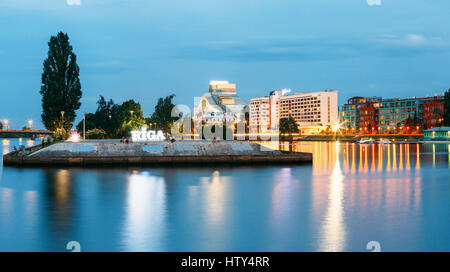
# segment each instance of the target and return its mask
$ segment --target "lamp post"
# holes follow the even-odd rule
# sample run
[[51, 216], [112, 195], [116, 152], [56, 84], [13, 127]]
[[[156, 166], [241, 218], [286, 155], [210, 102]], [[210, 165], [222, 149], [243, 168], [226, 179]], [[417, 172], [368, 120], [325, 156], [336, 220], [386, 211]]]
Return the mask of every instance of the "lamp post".
[[5, 125], [5, 128], [8, 129], [9, 129], [9, 122], [6, 118], [4, 121]]
[[62, 134], [63, 126], [63, 120], [65, 111], [64, 113], [64, 111], [60, 111], [61, 115], [61, 132]]
[[33, 121], [30, 119], [28, 122], [30, 130], [32, 130]]

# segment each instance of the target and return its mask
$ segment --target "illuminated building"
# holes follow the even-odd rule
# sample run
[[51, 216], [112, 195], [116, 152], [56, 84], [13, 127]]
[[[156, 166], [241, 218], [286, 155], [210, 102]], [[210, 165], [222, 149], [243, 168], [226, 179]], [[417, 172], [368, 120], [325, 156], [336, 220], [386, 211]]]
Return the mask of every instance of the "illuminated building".
[[362, 132], [366, 133], [375, 131], [383, 133], [407, 128], [407, 122], [409, 118], [411, 123], [419, 125], [423, 124], [428, 127], [439, 124], [444, 112], [443, 97], [439, 96], [420, 98], [413, 97], [413, 98], [400, 99], [396, 98], [392, 99], [383, 99], [380, 97], [374, 97], [366, 98], [357, 96], [350, 98], [347, 104], [339, 107], [339, 119], [346, 132]]
[[450, 142], [450, 127], [434, 127], [436, 128], [429, 129], [424, 131], [424, 139], [421, 140], [426, 141], [435, 141]]
[[444, 112], [444, 102], [445, 101], [436, 99], [436, 100], [431, 102], [427, 102], [423, 104], [423, 123], [425, 128], [432, 128], [436, 126], [440, 126], [443, 120]]
[[[351, 132], [355, 132], [357, 129], [367, 127], [368, 124], [374, 125], [373, 121], [377, 121], [377, 114], [376, 110], [378, 106], [378, 103], [383, 99], [380, 97], [364, 97], [356, 96], [348, 99], [347, 103], [339, 108], [339, 121], [342, 125], [345, 130]], [[361, 120], [360, 114], [363, 115]], [[375, 116], [372, 115], [375, 114]]]
[[377, 117], [378, 105], [379, 104], [375, 103], [368, 102], [363, 104], [358, 108], [358, 127], [361, 132], [363, 130], [368, 133], [375, 132], [377, 131]]
[[379, 127], [384, 131], [389, 130], [390, 128], [394, 129], [398, 128], [403, 129], [405, 125], [408, 118], [412, 120], [418, 124], [424, 124], [423, 108], [424, 104], [437, 100], [441, 100], [443, 97], [434, 96], [436, 97], [415, 98], [417, 97], [402, 99], [385, 99], [380, 103], [379, 110]]
[[333, 90], [329, 90], [320, 92], [302, 93], [291, 93], [290, 88], [277, 91], [272, 91], [269, 97], [261, 97], [250, 99], [250, 132], [279, 132], [279, 119], [293, 117], [303, 132], [311, 132], [316, 133], [324, 129], [328, 126], [334, 125], [337, 121], [338, 116], [337, 103], [337, 91]]
[[270, 127], [271, 120], [270, 115], [271, 115], [270, 102], [270, 97], [260, 97], [258, 98], [254, 98], [250, 99], [249, 112], [249, 120], [250, 122], [249, 127], [250, 133], [267, 133]]
[[326, 90], [326, 91], [306, 93], [295, 93], [291, 95], [281, 96], [279, 99], [279, 119], [292, 117], [294, 118], [302, 132], [317, 133], [329, 126], [331, 126], [338, 122], [338, 92], [335, 90]]
[[248, 106], [246, 102], [237, 96], [236, 91], [236, 84], [231, 84], [227, 81], [211, 81], [209, 87], [209, 92], [204, 94], [196, 104], [194, 108], [194, 122], [199, 123], [216, 123], [214, 124], [226, 122], [231, 124], [239, 120], [243, 120], [245, 113], [248, 109]]
[[278, 131], [279, 127], [279, 118], [280, 120], [279, 113], [279, 103], [280, 97], [287, 95], [291, 92], [291, 89], [281, 89], [283, 90], [278, 90], [270, 92], [270, 129], [274, 131]]
[[281, 97], [285, 96], [292, 91], [289, 89], [283, 89], [270, 92], [270, 95], [256, 98], [252, 98], [250, 101], [250, 112], [249, 116], [250, 122], [250, 132], [255, 133], [278, 132], [279, 124], [279, 102]]

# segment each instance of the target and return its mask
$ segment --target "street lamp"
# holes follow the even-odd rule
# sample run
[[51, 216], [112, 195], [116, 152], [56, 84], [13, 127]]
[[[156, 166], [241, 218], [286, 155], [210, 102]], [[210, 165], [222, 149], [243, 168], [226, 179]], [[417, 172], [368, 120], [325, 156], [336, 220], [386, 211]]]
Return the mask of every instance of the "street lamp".
[[32, 126], [33, 122], [31, 119], [28, 121], [30, 130], [32, 130]]
[[8, 122], [9, 122], [6, 118], [4, 121], [6, 129], [8, 129]]
[[130, 110], [131, 117], [133, 117], [133, 115], [134, 111], [132, 110]]
[[65, 111], [64, 113], [64, 111], [60, 111], [61, 115], [61, 130], [63, 130], [63, 121]]

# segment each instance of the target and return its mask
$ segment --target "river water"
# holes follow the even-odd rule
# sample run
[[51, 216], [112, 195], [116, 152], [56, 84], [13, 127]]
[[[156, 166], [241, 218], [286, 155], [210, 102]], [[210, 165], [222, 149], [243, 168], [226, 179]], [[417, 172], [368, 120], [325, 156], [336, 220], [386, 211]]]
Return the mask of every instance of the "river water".
[[[313, 165], [238, 167], [124, 168], [120, 169], [44, 168], [27, 169], [0, 167], [0, 251], [66, 251], [68, 241], [79, 241], [82, 251], [365, 251], [368, 241], [378, 241], [382, 251], [450, 251], [450, 144], [415, 144], [365, 145], [329, 142], [296, 142], [290, 149], [313, 152]], [[32, 146], [34, 141], [4, 138], [0, 143], [0, 152], [4, 154], [21, 144]], [[262, 144], [288, 150], [289, 145]]]

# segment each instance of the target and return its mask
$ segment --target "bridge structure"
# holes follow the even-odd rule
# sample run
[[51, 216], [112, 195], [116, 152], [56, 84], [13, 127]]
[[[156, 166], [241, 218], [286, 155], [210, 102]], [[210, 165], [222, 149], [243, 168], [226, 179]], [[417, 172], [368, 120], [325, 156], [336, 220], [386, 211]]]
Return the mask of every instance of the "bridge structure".
[[53, 136], [54, 132], [45, 130], [16, 130], [4, 129], [0, 129], [0, 138], [36, 138]]

